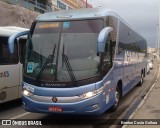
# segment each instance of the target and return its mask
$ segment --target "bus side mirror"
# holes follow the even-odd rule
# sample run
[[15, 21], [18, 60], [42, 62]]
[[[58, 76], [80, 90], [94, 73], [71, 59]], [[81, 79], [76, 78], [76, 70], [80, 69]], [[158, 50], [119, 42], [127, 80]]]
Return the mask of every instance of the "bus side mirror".
[[18, 37], [26, 35], [28, 35], [29, 31], [28, 29], [27, 31], [23, 31], [15, 33], [10, 36], [8, 40], [8, 45], [9, 53], [12, 54], [14, 53], [14, 40]]
[[98, 38], [97, 47], [97, 53], [103, 53], [104, 51], [106, 41], [108, 36], [111, 31], [113, 31], [113, 28], [111, 27], [107, 27], [103, 28], [99, 34]]

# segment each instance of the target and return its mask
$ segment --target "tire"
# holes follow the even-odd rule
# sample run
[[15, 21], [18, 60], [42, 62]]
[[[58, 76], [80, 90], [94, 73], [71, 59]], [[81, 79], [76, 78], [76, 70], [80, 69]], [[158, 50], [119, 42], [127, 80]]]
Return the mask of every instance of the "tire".
[[138, 85], [138, 86], [142, 86], [144, 80], [144, 76], [142, 72], [141, 76], [140, 81]]
[[119, 104], [121, 97], [121, 92], [119, 88], [117, 88], [114, 96], [116, 97], [114, 97], [116, 102], [115, 103], [111, 108], [112, 113], [113, 112], [116, 111], [119, 105]]
[[151, 73], [150, 72], [150, 69], [149, 68], [147, 74]]

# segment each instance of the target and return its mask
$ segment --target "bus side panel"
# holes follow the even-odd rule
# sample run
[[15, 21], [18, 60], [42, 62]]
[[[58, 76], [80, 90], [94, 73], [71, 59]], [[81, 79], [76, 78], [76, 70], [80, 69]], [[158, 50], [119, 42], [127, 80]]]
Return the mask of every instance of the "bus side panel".
[[[103, 82], [102, 84], [104, 85], [103, 100], [103, 105], [104, 103], [103, 107], [105, 111], [110, 108], [110, 107], [114, 105], [115, 101], [114, 95], [115, 93], [115, 86], [116, 88], [115, 83], [115, 79], [114, 81], [115, 76], [113, 75], [116, 75], [114, 71], [114, 68], [112, 68], [108, 74], [104, 77]], [[97, 85], [99, 84], [96, 84], [97, 88], [99, 88]]]
[[1, 89], [0, 91], [0, 95], [2, 99], [0, 99], [0, 103], [6, 102], [9, 101], [14, 100], [19, 98], [18, 91], [18, 90], [20, 86], [18, 85], [10, 88]]
[[20, 79], [19, 72], [19, 64], [14, 64], [16, 65], [4, 65], [2, 66], [1, 64], [0, 69], [0, 97], [1, 95], [0, 103], [6, 101], [13, 100], [18, 98], [18, 94], [19, 82], [19, 77]]
[[139, 83], [141, 75], [141, 71], [145, 69], [145, 56], [146, 44], [145, 40], [134, 31], [131, 29], [125, 24], [121, 21], [119, 23], [119, 43], [117, 56], [123, 56], [120, 58], [124, 58], [124, 63], [123, 61], [124, 68], [123, 90], [123, 95], [124, 95], [128, 92], [138, 83]]

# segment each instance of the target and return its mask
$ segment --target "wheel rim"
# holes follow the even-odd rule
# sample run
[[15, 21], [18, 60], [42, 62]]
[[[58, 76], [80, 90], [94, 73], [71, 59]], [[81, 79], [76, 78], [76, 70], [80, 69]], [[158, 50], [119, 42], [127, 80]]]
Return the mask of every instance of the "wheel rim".
[[143, 82], [143, 73], [141, 76], [141, 85]]
[[120, 96], [118, 91], [116, 91], [115, 94], [115, 102], [116, 100], [115, 106], [117, 106], [118, 105]]

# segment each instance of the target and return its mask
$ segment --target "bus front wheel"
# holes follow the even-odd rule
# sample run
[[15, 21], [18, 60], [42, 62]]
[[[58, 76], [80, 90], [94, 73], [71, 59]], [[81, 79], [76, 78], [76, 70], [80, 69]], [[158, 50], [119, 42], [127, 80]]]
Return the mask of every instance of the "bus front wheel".
[[111, 107], [111, 111], [113, 112], [117, 110], [120, 100], [121, 96], [121, 92], [119, 88], [117, 88], [114, 95], [115, 100], [115, 104]]

